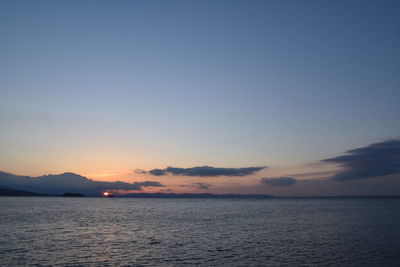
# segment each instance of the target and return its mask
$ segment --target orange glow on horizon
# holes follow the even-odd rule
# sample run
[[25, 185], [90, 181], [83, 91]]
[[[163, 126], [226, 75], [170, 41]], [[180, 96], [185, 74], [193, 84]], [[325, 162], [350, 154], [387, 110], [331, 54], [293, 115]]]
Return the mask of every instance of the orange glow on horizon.
[[103, 192], [103, 196], [107, 196], [105, 197], [109, 196], [109, 192]]

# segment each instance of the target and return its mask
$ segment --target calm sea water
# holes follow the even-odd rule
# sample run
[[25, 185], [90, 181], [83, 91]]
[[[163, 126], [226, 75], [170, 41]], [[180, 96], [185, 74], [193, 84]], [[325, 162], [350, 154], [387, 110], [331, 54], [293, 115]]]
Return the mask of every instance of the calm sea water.
[[0, 197], [0, 266], [400, 266], [400, 198], [334, 199], [198, 199], [131, 199], [16, 197]]

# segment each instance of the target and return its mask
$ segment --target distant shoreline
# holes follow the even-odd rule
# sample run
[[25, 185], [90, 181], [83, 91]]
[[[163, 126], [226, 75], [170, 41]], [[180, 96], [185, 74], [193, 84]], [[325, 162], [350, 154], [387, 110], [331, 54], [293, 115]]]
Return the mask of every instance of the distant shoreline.
[[[163, 199], [271, 199], [275, 200], [280, 199], [367, 199], [365, 198], [374, 199], [379, 199], [400, 198], [400, 196], [282, 196], [260, 195], [249, 195], [223, 194], [219, 195], [207, 194], [175, 194], [173, 195], [145, 193], [141, 193], [139, 194], [134, 194], [128, 196], [124, 195], [116, 195], [115, 198], [124, 199], [132, 198]], [[49, 197], [53, 198], [56, 197], [65, 198], [67, 197], [57, 194], [58, 195], [42, 194], [24, 194], [6, 195], [0, 194], [0, 197]], [[105, 198], [107, 197], [95, 196], [85, 196], [84, 198]], [[71, 197], [74, 198], [81, 198], [83, 197]]]
[[[265, 194], [223, 194], [201, 193], [131, 193], [129, 194], [116, 194], [112, 197], [119, 198], [166, 198], [207, 199], [205, 198], [214, 199], [303, 199], [314, 199], [318, 198], [322, 199], [343, 198], [400, 198], [400, 195], [343, 195], [335, 196], [331, 195], [321, 196], [277, 196]], [[98, 192], [87, 193], [73, 192], [68, 192], [53, 194], [19, 190], [4, 186], [0, 186], [0, 196], [7, 196], [14, 197], [18, 196], [31, 197], [71, 197], [108, 198]]]

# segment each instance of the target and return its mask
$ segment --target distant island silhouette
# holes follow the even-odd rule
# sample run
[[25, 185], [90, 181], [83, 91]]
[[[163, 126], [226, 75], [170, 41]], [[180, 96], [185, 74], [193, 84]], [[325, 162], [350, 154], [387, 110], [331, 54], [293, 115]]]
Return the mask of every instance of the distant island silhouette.
[[86, 197], [86, 195], [79, 193], [71, 193], [67, 192], [69, 193], [65, 193], [60, 196], [62, 197]]
[[222, 194], [200, 193], [131, 193], [133, 194], [118, 195], [118, 197], [125, 198], [254, 198], [272, 198], [275, 196], [263, 194]]

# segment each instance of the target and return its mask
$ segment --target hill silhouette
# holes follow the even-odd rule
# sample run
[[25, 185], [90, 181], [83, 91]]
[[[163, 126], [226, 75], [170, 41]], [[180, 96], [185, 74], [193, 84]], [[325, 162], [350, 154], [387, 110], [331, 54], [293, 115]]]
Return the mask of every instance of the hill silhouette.
[[43, 194], [26, 191], [20, 190], [16, 190], [8, 187], [2, 186], [0, 186], [0, 196], [48, 196], [47, 194]]
[[71, 192], [89, 195], [97, 195], [101, 192], [108, 190], [135, 190], [140, 191], [144, 187], [150, 186], [153, 187], [164, 187], [161, 183], [153, 181], [149, 181], [129, 183], [119, 181], [113, 182], [109, 182], [95, 181], [74, 173], [67, 172], [62, 174], [54, 175], [47, 175], [36, 177], [24, 176], [16, 175], [4, 172], [0, 172], [0, 185], [15, 190], [29, 191], [34, 193], [57, 194], [62, 194], [66, 192]]

